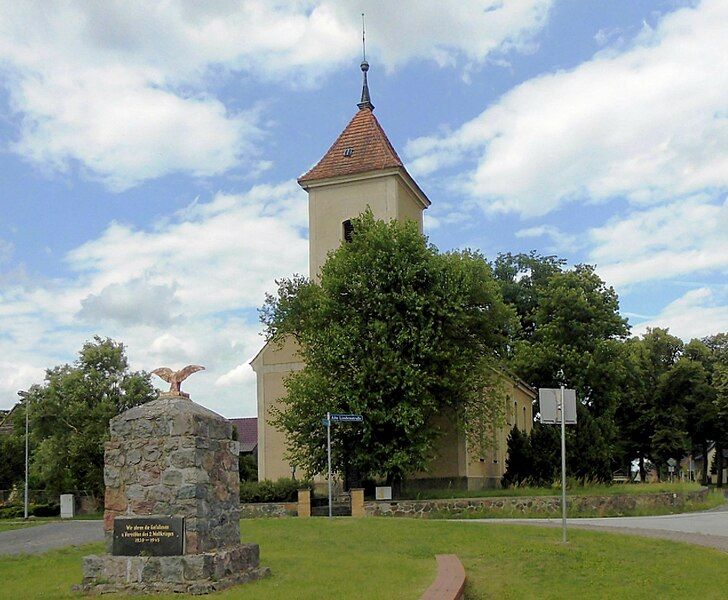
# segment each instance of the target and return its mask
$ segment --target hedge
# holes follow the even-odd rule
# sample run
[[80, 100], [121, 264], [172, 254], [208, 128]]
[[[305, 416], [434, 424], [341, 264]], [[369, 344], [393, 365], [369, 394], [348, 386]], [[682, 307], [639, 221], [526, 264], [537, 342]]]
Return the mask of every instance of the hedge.
[[276, 502], [295, 502], [297, 498], [298, 489], [312, 489], [312, 485], [310, 481], [302, 481], [289, 478], [281, 478], [276, 481], [266, 480], [255, 482], [242, 482], [240, 485], [240, 503], [247, 503]]

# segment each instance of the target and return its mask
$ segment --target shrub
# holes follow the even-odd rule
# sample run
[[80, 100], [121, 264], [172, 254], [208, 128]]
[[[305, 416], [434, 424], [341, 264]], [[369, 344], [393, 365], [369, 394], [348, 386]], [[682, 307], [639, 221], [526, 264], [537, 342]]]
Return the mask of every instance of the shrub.
[[[59, 516], [60, 514], [60, 505], [56, 503], [43, 503], [39, 504], [29, 504], [29, 509], [28, 511], [30, 516], [42, 517]], [[0, 518], [22, 518], [24, 515], [24, 509], [23, 505], [19, 504], [17, 505], [11, 505], [1, 508], [0, 509]]]
[[240, 503], [280, 502], [292, 502], [297, 500], [297, 493], [299, 489], [312, 489], [312, 484], [308, 481], [300, 481], [289, 478], [281, 478], [276, 481], [266, 480], [258, 482], [254, 481], [242, 482], [240, 485]]
[[24, 511], [23, 506], [19, 505], [10, 505], [0, 509], [0, 518], [22, 518], [24, 515]]
[[41, 517], [60, 516], [60, 505], [56, 503], [46, 503], [44, 504], [35, 504], [29, 506], [29, 513], [34, 516]]

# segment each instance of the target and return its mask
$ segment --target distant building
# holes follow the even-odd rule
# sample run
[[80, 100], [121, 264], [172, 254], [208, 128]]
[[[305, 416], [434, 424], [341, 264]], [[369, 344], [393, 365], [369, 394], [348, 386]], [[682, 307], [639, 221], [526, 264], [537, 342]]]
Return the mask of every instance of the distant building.
[[0, 436], [6, 435], [10, 435], [14, 430], [12, 419], [13, 412], [14, 412], [19, 404], [16, 404], [12, 409], [8, 410], [0, 410]]
[[[309, 194], [309, 274], [316, 281], [329, 252], [349, 240], [351, 233], [351, 220], [369, 208], [377, 220], [414, 221], [423, 232], [423, 212], [430, 204], [430, 200], [407, 171], [374, 114], [366, 79], [368, 64], [362, 63], [364, 82], [359, 110], [321, 160], [297, 181]], [[416, 475], [416, 479], [426, 482], [474, 489], [498, 486], [505, 468], [507, 434], [515, 424], [530, 433], [533, 422], [532, 409], [536, 391], [520, 381], [503, 373], [506, 392], [505, 404], [506, 425], [494, 433], [491, 448], [484, 457], [468, 450], [464, 434], [457, 429], [454, 419], [441, 416], [436, 424], [442, 432], [436, 457], [427, 471]], [[286, 441], [284, 434], [271, 424], [272, 411], [286, 394], [284, 382], [287, 375], [304, 367], [295, 342], [288, 338], [267, 343], [250, 363], [256, 374], [258, 415], [258, 476], [260, 480], [287, 477], [294, 471], [285, 457]]]
[[240, 454], [251, 454], [257, 457], [258, 445], [258, 421], [257, 417], [245, 417], [239, 418], [229, 419], [237, 431], [239, 445], [240, 447]]

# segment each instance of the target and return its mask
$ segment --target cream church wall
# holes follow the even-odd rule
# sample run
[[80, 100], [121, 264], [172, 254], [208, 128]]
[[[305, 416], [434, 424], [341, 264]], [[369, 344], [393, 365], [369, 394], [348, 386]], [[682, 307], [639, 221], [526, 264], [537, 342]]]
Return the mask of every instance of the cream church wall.
[[343, 240], [343, 222], [358, 216], [368, 208], [372, 210], [375, 218], [387, 221], [394, 219], [403, 220], [410, 219], [415, 221], [422, 233], [422, 213], [423, 205], [403, 182], [397, 171], [379, 173], [366, 175], [340, 182], [330, 181], [323, 185], [309, 185], [309, 272], [311, 277], [317, 279], [321, 268], [325, 262], [329, 252], [337, 248]]

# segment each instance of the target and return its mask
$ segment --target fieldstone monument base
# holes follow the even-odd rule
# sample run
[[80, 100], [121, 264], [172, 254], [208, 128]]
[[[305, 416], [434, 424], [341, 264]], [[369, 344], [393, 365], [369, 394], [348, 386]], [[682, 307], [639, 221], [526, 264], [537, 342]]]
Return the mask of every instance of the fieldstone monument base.
[[204, 594], [267, 576], [270, 569], [259, 567], [259, 548], [257, 544], [241, 544], [239, 522], [238, 443], [232, 439], [232, 424], [221, 416], [180, 395], [163, 393], [159, 399], [130, 409], [110, 421], [110, 438], [105, 447], [105, 508], [104, 523], [108, 554], [85, 556], [83, 562], [83, 580], [77, 590], [95, 593], [126, 592], [143, 593], [172, 592]]
[[206, 594], [268, 576], [271, 572], [268, 568], [259, 566], [259, 548], [257, 544], [241, 544], [236, 547], [203, 554], [174, 556], [129, 556], [91, 555], [83, 558], [84, 579], [79, 591], [101, 594], [117, 592], [138, 593], [150, 593], [169, 592], [195, 594]]

